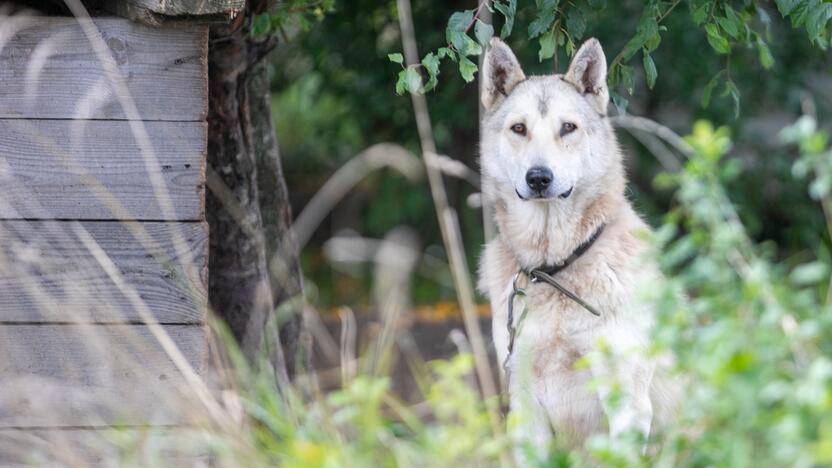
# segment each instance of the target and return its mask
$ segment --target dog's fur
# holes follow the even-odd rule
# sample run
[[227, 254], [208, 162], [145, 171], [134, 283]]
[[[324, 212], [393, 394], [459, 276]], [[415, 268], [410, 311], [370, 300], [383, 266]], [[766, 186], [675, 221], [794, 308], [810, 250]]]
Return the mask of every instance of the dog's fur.
[[[489, 296], [493, 313], [493, 338], [500, 364], [506, 357], [508, 300], [515, 272], [563, 261], [604, 223], [606, 228], [589, 250], [555, 278], [602, 313], [598, 318], [545, 283], [528, 284], [525, 280], [527, 316], [523, 322], [511, 358], [510, 404], [512, 413], [519, 413], [519, 438], [543, 450], [551, 441], [555, 431], [558, 442], [577, 447], [590, 435], [607, 429], [612, 437], [632, 428], [648, 436], [654, 422], [668, 415], [676, 396], [656, 374], [657, 362], [644, 354], [653, 317], [653, 308], [639, 299], [641, 287], [655, 281], [660, 273], [654, 263], [643, 261], [649, 229], [624, 196], [626, 183], [621, 152], [606, 113], [609, 97], [606, 81], [606, 59], [598, 41], [590, 38], [576, 54], [566, 74], [526, 77], [510, 48], [494, 38], [484, 60], [482, 102], [486, 110], [482, 127], [481, 162], [484, 195], [493, 203], [499, 235], [486, 245], [480, 268], [480, 289]], [[554, 177], [546, 194], [534, 194], [526, 180], [526, 172], [533, 166], [550, 168]], [[594, 359], [588, 368], [576, 368], [576, 362], [598, 350], [601, 343], [613, 360]], [[605, 404], [612, 389], [611, 380], [620, 384], [621, 405], [614, 408]], [[516, 132], [518, 122], [525, 125], [525, 134]], [[570, 132], [564, 125], [567, 121], [577, 127]], [[595, 378], [599, 383], [593, 391], [589, 385]], [[516, 310], [523, 309], [518, 299]]]

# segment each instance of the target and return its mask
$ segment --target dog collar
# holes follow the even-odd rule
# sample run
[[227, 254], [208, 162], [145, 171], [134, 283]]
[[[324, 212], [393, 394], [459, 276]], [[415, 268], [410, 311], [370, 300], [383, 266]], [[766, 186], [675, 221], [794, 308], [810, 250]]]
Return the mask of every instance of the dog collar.
[[514, 319], [514, 301], [517, 296], [526, 296], [526, 290], [517, 286], [521, 274], [527, 275], [532, 283], [543, 282], [548, 284], [595, 316], [600, 316], [600, 312], [573, 292], [558, 282], [553, 276], [565, 269], [589, 250], [604, 230], [606, 224], [601, 224], [591, 236], [581, 244], [564, 260], [554, 265], [546, 265], [528, 270], [519, 270], [513, 278], [511, 286], [512, 290], [508, 299], [507, 329], [508, 333], [507, 354], [503, 363], [507, 389], [511, 374], [510, 361], [519, 327], [525, 318], [528, 310], [524, 307], [516, 325]]
[[537, 274], [542, 273], [548, 276], [553, 276], [567, 268], [590, 249], [603, 232], [606, 224], [601, 224], [593, 233], [590, 237], [578, 246], [567, 258], [560, 262], [552, 265], [544, 265], [528, 270], [524, 270], [533, 283], [542, 278]]

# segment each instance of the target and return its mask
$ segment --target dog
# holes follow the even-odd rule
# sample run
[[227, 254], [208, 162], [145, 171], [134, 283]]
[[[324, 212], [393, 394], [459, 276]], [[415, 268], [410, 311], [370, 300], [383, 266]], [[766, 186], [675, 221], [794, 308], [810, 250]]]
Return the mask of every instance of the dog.
[[[657, 423], [671, 419], [678, 392], [658, 374], [667, 367], [666, 360], [646, 357], [650, 329], [654, 321], [654, 309], [639, 292], [661, 277], [657, 264], [646, 259], [650, 229], [635, 211], [625, 195], [626, 181], [622, 154], [607, 114], [609, 100], [606, 57], [597, 39], [588, 39], [576, 52], [565, 75], [526, 76], [511, 49], [497, 38], [492, 39], [483, 61], [481, 102], [484, 108], [480, 160], [484, 197], [493, 205], [498, 234], [485, 247], [480, 263], [479, 288], [490, 300], [493, 316], [493, 339], [499, 362], [505, 364], [510, 414], [518, 416], [514, 436], [541, 454], [555, 441], [562, 446], [580, 447], [590, 435], [607, 431], [614, 438], [628, 431], [636, 431], [646, 438]], [[512, 323], [508, 323], [510, 305], [513, 309]], [[512, 344], [510, 328], [517, 330]]]

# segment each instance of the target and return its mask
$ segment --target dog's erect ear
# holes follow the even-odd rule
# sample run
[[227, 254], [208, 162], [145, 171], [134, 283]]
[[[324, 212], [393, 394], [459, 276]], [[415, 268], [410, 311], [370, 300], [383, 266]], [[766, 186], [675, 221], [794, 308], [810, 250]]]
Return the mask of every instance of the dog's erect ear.
[[499, 99], [508, 95], [515, 86], [526, 78], [517, 59], [511, 49], [501, 40], [497, 38], [491, 38], [490, 45], [483, 61], [483, 69], [481, 73], [482, 86], [481, 99], [483, 106], [489, 110]]
[[599, 113], [606, 114], [607, 107], [609, 100], [609, 93], [607, 85], [607, 65], [605, 56], [601, 46], [597, 39], [591, 38], [584, 42], [573, 58], [564, 78], [575, 85], [590, 101]]

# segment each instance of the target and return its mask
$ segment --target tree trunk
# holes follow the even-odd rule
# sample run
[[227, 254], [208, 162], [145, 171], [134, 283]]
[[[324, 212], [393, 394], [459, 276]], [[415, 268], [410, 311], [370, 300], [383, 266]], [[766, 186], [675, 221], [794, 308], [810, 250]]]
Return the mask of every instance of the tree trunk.
[[295, 242], [291, 233], [291, 214], [271, 117], [269, 82], [263, 59], [274, 46], [274, 38], [259, 40], [252, 38], [249, 32], [252, 17], [266, 6], [267, 1], [251, 0], [243, 13], [230, 24], [211, 27], [209, 48], [208, 191], [206, 208], [210, 229], [210, 257], [209, 300], [216, 313], [225, 320], [247, 357], [254, 360], [265, 353], [278, 377], [291, 376], [295, 369], [301, 325], [301, 277]]

